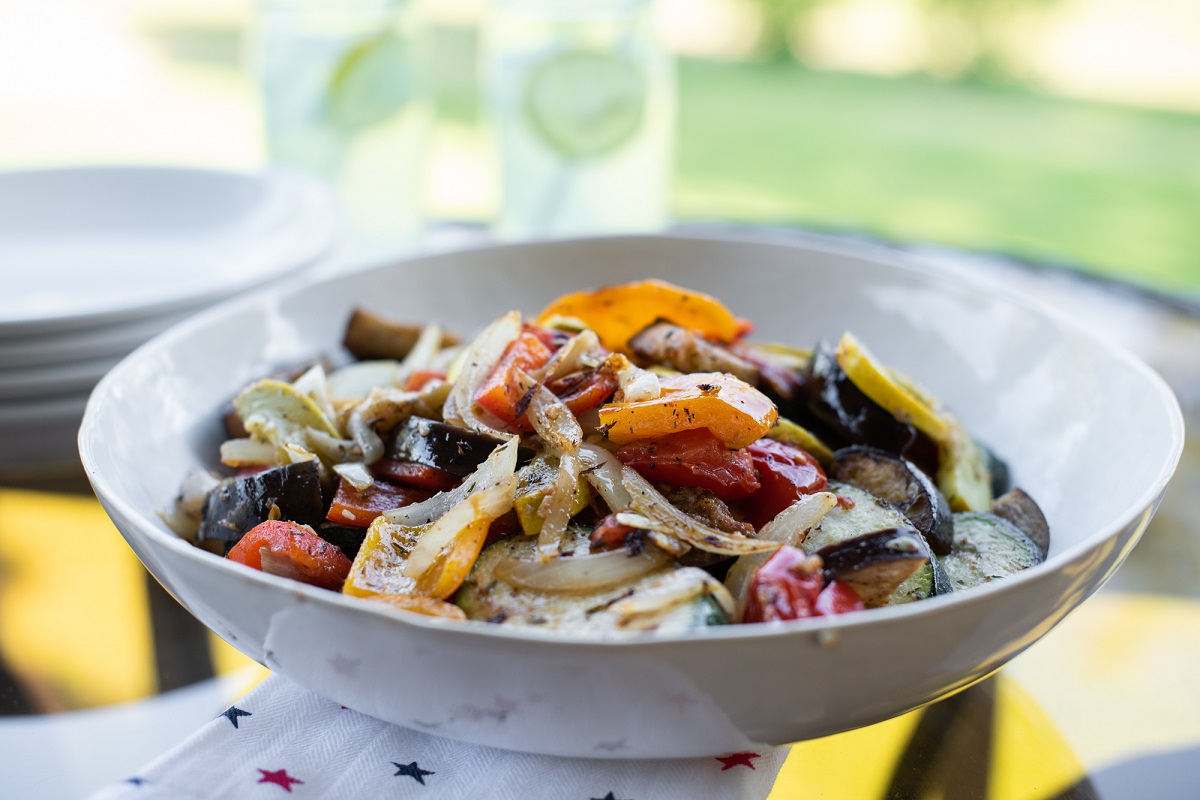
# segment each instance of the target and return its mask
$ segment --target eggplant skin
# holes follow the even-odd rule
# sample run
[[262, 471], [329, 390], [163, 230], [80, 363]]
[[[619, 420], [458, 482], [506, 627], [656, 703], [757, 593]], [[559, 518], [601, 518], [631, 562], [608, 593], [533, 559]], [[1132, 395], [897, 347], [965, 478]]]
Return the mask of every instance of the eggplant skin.
[[1000, 497], [1009, 491], [1012, 487], [1010, 470], [1007, 463], [1002, 459], [990, 448], [975, 439], [975, 444], [983, 453], [991, 479], [991, 489], [993, 497]]
[[930, 560], [932, 552], [923, 537], [913, 529], [893, 528], [869, 533], [821, 548], [816, 553], [822, 560], [826, 581], [840, 580], [849, 584], [856, 590], [866, 606], [875, 607], [886, 604], [901, 583]]
[[938, 490], [933, 480], [911, 461], [868, 446], [856, 445], [836, 451], [830, 476], [863, 489], [893, 505], [920, 531], [936, 554], [943, 555], [950, 553], [953, 540], [953, 525], [950, 506], [944, 495]]
[[326, 521], [316, 527], [317, 535], [339, 548], [346, 557], [353, 560], [357, 554], [364, 540], [368, 529], [366, 527], [348, 526]]
[[995, 500], [989, 512], [1008, 521], [1023, 532], [1038, 548], [1043, 559], [1048, 555], [1050, 543], [1050, 531], [1048, 522], [1037, 503], [1020, 488], [1014, 488]]
[[273, 506], [278, 506], [283, 519], [316, 527], [321, 523], [325, 515], [317, 462], [309, 461], [273, 468], [256, 474], [230, 479], [210, 491], [205, 499], [197, 541], [212, 540], [235, 543], [247, 532], [268, 518]]
[[[423, 325], [398, 322], [359, 308], [353, 311], [346, 328], [343, 339], [343, 345], [357, 360], [386, 359], [403, 359], [415, 345], [423, 330]], [[443, 333], [441, 345], [445, 347], [458, 344], [458, 337], [450, 333]]]
[[[503, 439], [426, 418], [413, 416], [409, 418], [395, 430], [387, 449], [387, 457], [437, 468], [460, 477], [468, 476], [476, 470], [498, 446], [504, 443]], [[527, 463], [533, 456], [533, 451], [522, 446], [518, 452], [518, 464]]]
[[808, 369], [802, 380], [805, 409], [833, 439], [847, 445], [868, 445], [909, 459], [929, 474], [936, 474], [939, 464], [937, 445], [913, 426], [901, 422], [857, 388], [838, 364], [832, 346], [822, 341], [816, 347]]

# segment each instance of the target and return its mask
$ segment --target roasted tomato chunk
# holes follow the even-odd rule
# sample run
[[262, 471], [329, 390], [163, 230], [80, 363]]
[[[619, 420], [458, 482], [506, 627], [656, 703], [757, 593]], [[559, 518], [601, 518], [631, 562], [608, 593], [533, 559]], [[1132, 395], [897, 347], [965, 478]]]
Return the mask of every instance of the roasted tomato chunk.
[[820, 559], [807, 555], [797, 548], [785, 545], [781, 548], [756, 571], [751, 581], [746, 597], [744, 621], [748, 623], [798, 619], [817, 615], [817, 601], [824, 584]]
[[320, 587], [335, 590], [340, 589], [353, 563], [333, 544], [321, 538], [309, 527], [282, 520], [269, 520], [251, 528], [230, 551], [227, 557], [246, 566]]
[[617, 458], [640, 473], [647, 480], [711, 490], [720, 500], [733, 501], [748, 497], [761, 488], [750, 453], [746, 449], [730, 451], [723, 442], [706, 429], [701, 428], [667, 435], [660, 438], [630, 442], [616, 451]]
[[770, 439], [761, 439], [746, 448], [754, 466], [761, 487], [746, 503], [746, 518], [757, 528], [761, 528], [778, 514], [804, 495], [822, 491], [827, 487], [827, 479], [817, 460], [807, 452], [796, 447]]

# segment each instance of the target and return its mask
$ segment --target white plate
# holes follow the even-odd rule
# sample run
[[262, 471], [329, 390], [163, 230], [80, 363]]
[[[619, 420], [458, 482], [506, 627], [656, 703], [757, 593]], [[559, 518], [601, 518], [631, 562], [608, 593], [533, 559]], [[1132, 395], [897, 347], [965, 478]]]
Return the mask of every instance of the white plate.
[[143, 343], [172, 325], [195, 313], [195, 309], [186, 309], [143, 319], [98, 327], [42, 334], [31, 334], [19, 337], [0, 338], [0, 370], [53, 365], [92, 359], [124, 356]]
[[[897, 258], [870, 258], [829, 247], [795, 247], [735, 240], [638, 237], [517, 245], [424, 257], [231, 302], [177, 326], [113, 369], [93, 393], [80, 434], [81, 457], [97, 495], [135, 552], [177, 599], [228, 642], [298, 684], [380, 719], [484, 745], [566, 756], [665, 758], [716, 754], [822, 736], [889, 718], [939, 699], [983, 679], [1049, 631], [1111, 576], [1141, 536], [1181, 455], [1184, 430], [1179, 406], [1164, 381], [1128, 353], [1101, 341], [1076, 324], [997, 285], [950, 277]], [[222, 433], [219, 409], [230, 395], [274, 366], [336, 349], [350, 308], [364, 304], [401, 319], [437, 320], [467, 335], [511, 307], [533, 313], [563, 291], [656, 276], [714, 294], [757, 325], [757, 337], [805, 346], [852, 329], [890, 365], [911, 375], [955, 410], [968, 428], [1009, 461], [1015, 480], [1038, 500], [1051, 524], [1052, 544], [1047, 562], [999, 582], [902, 606], [776, 624], [725, 626], [688, 635], [605, 637], [558, 635], [531, 627], [428, 619], [252, 570], [192, 546], [169, 532], [155, 513], [169, 506], [189, 468], [214, 465]]]
[[0, 401], [17, 400], [31, 400], [58, 396], [71, 393], [87, 394], [105, 373], [118, 363], [124, 354], [97, 359], [60, 364], [12, 369], [0, 369]]
[[88, 393], [83, 392], [50, 399], [23, 400], [0, 403], [0, 434], [8, 436], [60, 425], [70, 425], [74, 419], [76, 428], [81, 419], [88, 400]]
[[296, 173], [275, 171], [260, 175], [207, 170], [158, 167], [91, 167], [0, 174], [0, 265], [5, 285], [0, 297], [0, 338], [136, 319], [225, 297], [308, 265], [328, 250], [334, 239], [336, 220], [329, 193], [319, 182]]
[[79, 420], [83, 417], [81, 411], [77, 416], [62, 423], [14, 432], [0, 431], [0, 468], [11, 470], [15, 468], [32, 468], [78, 461], [76, 438]]
[[45, 474], [48, 467], [63, 473], [77, 469], [77, 450], [75, 439], [83, 414], [87, 398], [86, 394], [81, 393], [48, 400], [37, 400], [14, 402], [0, 402], [0, 481], [14, 481]]

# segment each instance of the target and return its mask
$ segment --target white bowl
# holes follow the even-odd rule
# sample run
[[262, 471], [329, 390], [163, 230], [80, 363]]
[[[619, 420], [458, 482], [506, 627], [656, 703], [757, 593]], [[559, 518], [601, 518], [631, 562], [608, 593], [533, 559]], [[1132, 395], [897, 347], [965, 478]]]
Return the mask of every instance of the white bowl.
[[[425, 257], [232, 302], [177, 327], [135, 352], [100, 383], [90, 401], [79, 438], [83, 462], [96, 493], [133, 549], [163, 585], [208, 626], [248, 655], [329, 699], [395, 723], [481, 744], [555, 755], [629, 758], [698, 756], [817, 737], [877, 722], [947, 696], [989, 675], [1056, 625], [1115, 571], [1142, 534], [1180, 457], [1184, 432], [1179, 407], [1163, 380], [1132, 356], [1102, 344], [1073, 324], [990, 285], [971, 285], [915, 268], [828, 250], [730, 240], [636, 237], [505, 246]], [[1017, 482], [1037, 498], [1052, 525], [1053, 543], [1047, 562], [1012, 578], [956, 595], [835, 618], [711, 629], [684, 637], [613, 640], [555, 638], [533, 630], [419, 618], [254, 571], [195, 548], [172, 535], [155, 515], [170, 503], [186, 469], [215, 463], [220, 431], [217, 408], [235, 391], [274, 366], [336, 349], [350, 307], [358, 305], [412, 320], [438, 320], [466, 334], [513, 306], [531, 313], [564, 291], [655, 276], [712, 293], [758, 325], [756, 337], [808, 345], [851, 328], [887, 362], [913, 376], [957, 411], [971, 431], [1009, 460]]]

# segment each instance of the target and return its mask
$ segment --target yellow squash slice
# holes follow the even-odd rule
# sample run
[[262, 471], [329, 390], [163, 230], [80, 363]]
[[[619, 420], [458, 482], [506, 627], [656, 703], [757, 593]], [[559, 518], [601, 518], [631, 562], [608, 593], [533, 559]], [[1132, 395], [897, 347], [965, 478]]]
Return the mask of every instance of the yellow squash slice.
[[949, 427], [943, 415], [925, 396], [908, 388], [877, 360], [854, 335], [846, 331], [839, 342], [836, 353], [836, 360], [852, 383], [873, 401], [902, 422], [912, 425], [940, 444], [949, 437]]

